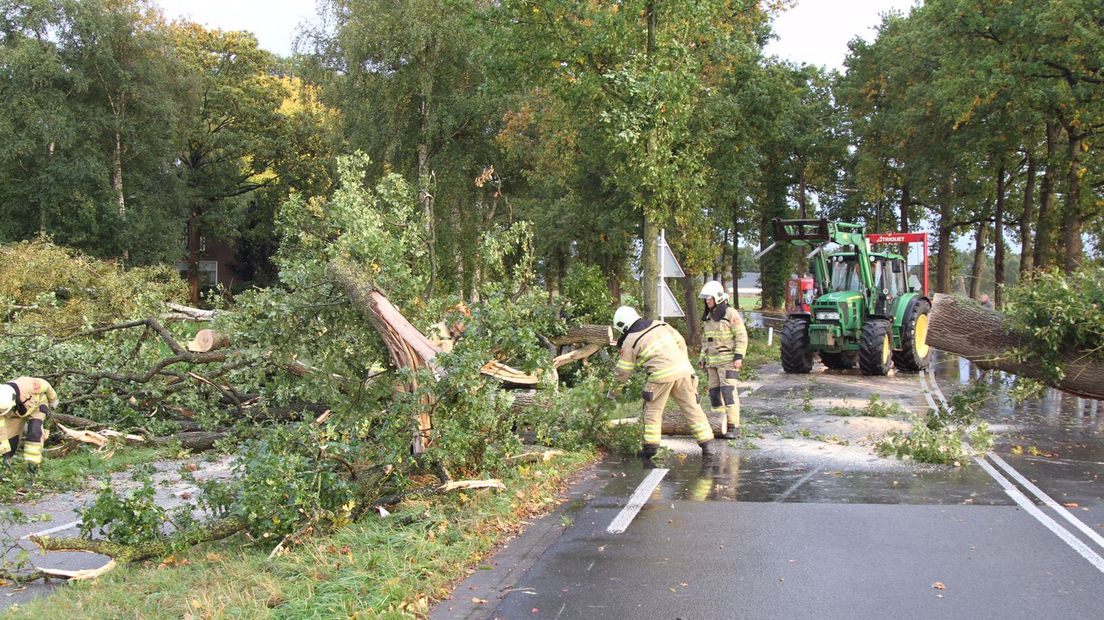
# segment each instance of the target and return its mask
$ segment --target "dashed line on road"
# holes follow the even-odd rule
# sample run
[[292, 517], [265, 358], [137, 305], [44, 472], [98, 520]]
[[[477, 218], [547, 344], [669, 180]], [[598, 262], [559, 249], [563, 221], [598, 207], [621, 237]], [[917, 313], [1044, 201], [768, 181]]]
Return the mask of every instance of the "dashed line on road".
[[627, 504], [613, 520], [607, 528], [608, 533], [617, 534], [624, 533], [639, 511], [663, 478], [670, 470], [661, 468], [652, 470], [647, 477], [643, 480], [629, 499]]
[[[1022, 492], [982, 457], [974, 457], [975, 461], [993, 478], [1016, 503], [1104, 574], [1104, 559], [1059, 523], [1044, 513]], [[995, 453], [989, 450], [984, 456], [990, 459], [1037, 498], [1060, 515], [1099, 546], [1104, 547], [1104, 539], [1011, 466]], [[935, 375], [930, 369], [920, 372], [920, 382], [925, 391], [924, 394], [933, 411], [939, 412], [928, 390], [928, 384], [946, 409], [950, 411], [950, 405], [936, 382]]]

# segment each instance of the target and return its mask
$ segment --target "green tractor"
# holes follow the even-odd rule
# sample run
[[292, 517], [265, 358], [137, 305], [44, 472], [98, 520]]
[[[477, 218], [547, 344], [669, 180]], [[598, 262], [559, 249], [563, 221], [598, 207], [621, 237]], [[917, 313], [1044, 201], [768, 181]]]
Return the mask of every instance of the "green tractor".
[[[930, 363], [930, 348], [925, 342], [931, 303], [926, 290], [927, 259], [926, 234], [865, 235], [863, 225], [829, 221], [825, 219], [781, 220], [772, 220], [776, 242], [761, 255], [783, 242], [812, 250], [807, 257], [812, 262], [813, 278], [800, 278], [791, 282], [786, 321], [781, 333], [781, 363], [787, 373], [807, 373], [811, 371], [815, 355], [830, 369], [850, 369], [857, 364], [864, 375], [886, 375], [892, 366], [903, 371], [921, 371]], [[884, 242], [921, 241], [925, 242], [923, 270], [925, 285], [914, 275], [910, 275], [906, 258], [898, 254], [870, 251], [871, 241]], [[828, 244], [835, 244], [836, 248], [827, 252]]]

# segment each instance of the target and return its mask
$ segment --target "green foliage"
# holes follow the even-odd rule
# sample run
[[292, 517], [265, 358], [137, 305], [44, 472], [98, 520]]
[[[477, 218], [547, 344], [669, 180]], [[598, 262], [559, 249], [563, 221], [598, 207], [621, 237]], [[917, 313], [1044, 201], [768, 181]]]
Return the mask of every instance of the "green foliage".
[[81, 330], [161, 313], [165, 301], [183, 301], [186, 288], [174, 269], [166, 267], [123, 269], [116, 263], [92, 258], [42, 239], [0, 246], [0, 309], [10, 325], [18, 326], [21, 330], [45, 332], [57, 336], [65, 336]]
[[564, 310], [572, 319], [581, 323], [604, 324], [610, 321], [613, 302], [606, 279], [598, 266], [575, 261], [568, 269], [562, 283], [561, 294], [564, 304]]
[[88, 537], [95, 532], [101, 533], [109, 540], [118, 544], [135, 545], [153, 541], [161, 536], [161, 528], [168, 516], [166, 509], [159, 505], [155, 499], [155, 489], [151, 478], [147, 475], [141, 478], [141, 486], [129, 494], [120, 495], [110, 482], [103, 483], [93, 503], [77, 511], [80, 517], [80, 529], [82, 536]]
[[861, 416], [882, 418], [895, 417], [902, 417], [908, 414], [907, 409], [899, 403], [895, 401], [883, 400], [879, 394], [872, 394], [866, 406], [861, 410], [850, 407], [841, 407], [837, 406], [829, 409], [830, 415], [843, 416]]
[[1040, 368], [1047, 378], [1056, 382], [1063, 378], [1068, 356], [1100, 360], [1104, 359], [1104, 267], [1097, 265], [1087, 265], [1067, 275], [1051, 270], [1040, 271], [1008, 291], [1005, 315], [1011, 322], [1015, 332], [1025, 338], [1025, 344], [1014, 353], [1018, 359]]
[[[940, 407], [937, 412], [925, 416], [913, 415], [909, 417], [910, 432], [892, 431], [876, 444], [876, 449], [880, 455], [927, 463], [963, 466], [974, 453], [983, 453], [992, 447], [994, 440], [986, 422], [977, 420], [980, 407], [992, 397], [992, 385], [981, 383], [975, 383], [954, 395], [949, 401], [949, 407]], [[963, 444], [968, 439], [969, 445]]]

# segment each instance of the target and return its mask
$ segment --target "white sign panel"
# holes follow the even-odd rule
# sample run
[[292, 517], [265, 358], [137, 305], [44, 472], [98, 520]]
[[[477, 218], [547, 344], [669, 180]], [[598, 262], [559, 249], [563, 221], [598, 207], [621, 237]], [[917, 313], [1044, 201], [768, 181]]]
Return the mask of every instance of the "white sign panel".
[[660, 278], [658, 286], [658, 316], [661, 320], [665, 317], [683, 317], [685, 315], [676, 298], [664, 280]]
[[680, 278], [686, 276], [677, 261], [665, 239], [665, 235], [661, 233], [658, 242], [659, 259], [658, 260], [661, 278], [666, 278], [675, 277]]

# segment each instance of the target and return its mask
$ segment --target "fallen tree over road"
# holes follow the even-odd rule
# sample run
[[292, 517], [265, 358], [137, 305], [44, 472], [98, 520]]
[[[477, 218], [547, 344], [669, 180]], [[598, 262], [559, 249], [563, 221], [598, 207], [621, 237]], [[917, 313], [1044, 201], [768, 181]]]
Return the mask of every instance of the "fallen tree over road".
[[935, 294], [928, 328], [927, 343], [932, 347], [967, 358], [982, 368], [997, 370], [1040, 381], [1050, 386], [1082, 397], [1104, 399], [1104, 363], [1090, 354], [1079, 351], [1065, 351], [1061, 353], [1062, 374], [1060, 379], [1053, 379], [1054, 373], [1048, 373], [1042, 361], [1032, 361], [1028, 340], [1013, 331], [1013, 327], [1002, 313], [985, 308], [970, 300], [943, 294]]

